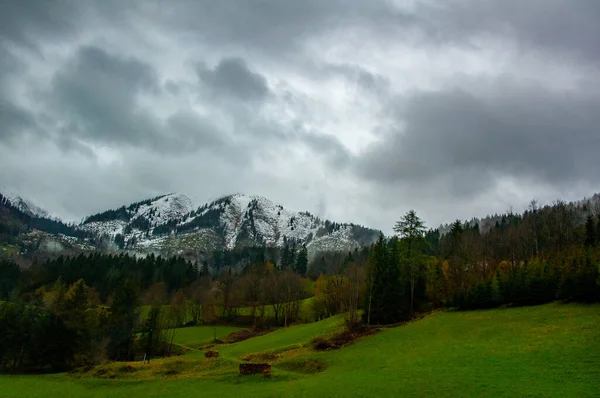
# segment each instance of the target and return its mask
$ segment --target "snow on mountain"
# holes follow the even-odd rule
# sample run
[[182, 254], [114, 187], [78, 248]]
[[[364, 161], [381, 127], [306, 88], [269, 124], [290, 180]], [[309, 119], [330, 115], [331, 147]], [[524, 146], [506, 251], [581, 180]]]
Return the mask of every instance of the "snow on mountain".
[[133, 217], [146, 217], [151, 221], [151, 225], [160, 225], [180, 218], [192, 211], [195, 207], [191, 199], [185, 195], [181, 194], [170, 194], [158, 198], [150, 203], [143, 203], [138, 206]]
[[130, 235], [130, 237], [136, 237], [144, 234], [149, 235], [157, 227], [165, 225], [169, 223], [175, 222], [193, 210], [195, 206], [190, 198], [182, 194], [173, 194], [175, 193], [161, 196], [132, 204], [126, 207], [124, 206], [115, 210], [109, 210], [89, 217], [82, 223], [81, 228], [87, 231], [100, 235], [108, 236], [114, 239], [118, 235]]
[[17, 208], [24, 213], [33, 216], [48, 218], [52, 217], [47, 211], [36, 205], [30, 201], [23, 198], [17, 194], [13, 191], [5, 187], [0, 186], [0, 194], [2, 194], [11, 205]]
[[80, 227], [95, 234], [108, 236], [123, 247], [132, 250], [148, 250], [173, 253], [188, 251], [200, 251], [221, 248], [233, 249], [237, 247], [263, 245], [273, 247], [282, 247], [287, 241], [307, 245], [309, 252], [332, 250], [348, 250], [375, 241], [379, 232], [374, 230], [351, 224], [340, 224], [320, 219], [306, 212], [298, 212], [290, 210], [263, 197], [237, 194], [224, 197], [196, 208], [187, 196], [179, 194], [170, 194], [95, 215], [88, 218]]

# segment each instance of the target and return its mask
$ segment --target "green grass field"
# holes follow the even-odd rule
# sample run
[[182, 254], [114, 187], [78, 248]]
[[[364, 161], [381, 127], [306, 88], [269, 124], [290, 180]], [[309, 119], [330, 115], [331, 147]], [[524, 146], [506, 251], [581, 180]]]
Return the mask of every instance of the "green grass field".
[[[88, 376], [79, 379], [69, 375], [25, 376], [0, 376], [0, 397], [121, 397], [142, 396], [146, 397], [231, 396], [257, 397], [304, 396], [318, 397], [379, 396], [458, 397], [600, 397], [600, 306], [548, 304], [543, 306], [466, 312], [440, 312], [402, 327], [385, 329], [376, 335], [363, 338], [351, 346], [340, 350], [318, 353], [304, 346], [313, 336], [330, 333], [340, 325], [341, 318], [333, 318], [317, 323], [295, 326], [234, 344], [220, 347], [221, 357], [216, 360], [201, 359], [201, 352], [192, 350], [184, 357], [152, 362], [154, 367], [140, 368], [122, 380], [99, 379]], [[237, 376], [239, 356], [264, 351], [283, 352], [282, 358], [273, 362], [273, 377], [267, 380], [261, 376]], [[182, 345], [196, 341], [203, 332], [178, 335]], [[169, 375], [164, 371], [179, 366], [183, 372]]]
[[215, 329], [216, 327], [216, 338], [220, 340], [224, 341], [229, 333], [241, 330], [237, 327], [225, 326], [217, 326], [213, 328], [212, 326], [196, 326], [192, 327], [188, 327], [176, 329], [173, 343], [190, 348], [198, 348], [213, 341]]

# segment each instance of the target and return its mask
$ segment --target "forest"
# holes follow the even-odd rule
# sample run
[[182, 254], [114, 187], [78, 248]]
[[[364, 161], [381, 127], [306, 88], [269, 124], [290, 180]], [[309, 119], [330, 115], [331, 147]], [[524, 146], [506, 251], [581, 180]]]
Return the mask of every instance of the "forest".
[[[176, 327], [198, 324], [222, 324], [243, 325], [258, 330], [320, 320], [336, 314], [344, 314], [347, 327], [403, 323], [439, 308], [462, 310], [508, 306], [536, 305], [557, 300], [584, 302], [600, 302], [600, 220], [597, 212], [586, 204], [576, 205], [558, 202], [541, 208], [534, 203], [522, 214], [503, 214], [483, 229], [478, 223], [455, 221], [444, 234], [438, 229], [427, 229], [415, 211], [409, 211], [396, 222], [392, 238], [381, 235], [373, 245], [345, 253], [322, 253], [309, 260], [306, 247], [289, 242], [281, 250], [259, 247], [215, 252], [207, 261], [191, 262], [181, 258], [137, 257], [121, 254], [90, 253], [72, 257], [57, 257], [22, 268], [8, 260], [0, 261], [0, 328], [6, 331], [0, 343], [0, 369], [5, 372], [53, 372], [95, 365], [110, 360], [132, 360], [143, 354], [158, 356], [177, 354], [170, 333]], [[308, 302], [308, 312], [300, 310]]]

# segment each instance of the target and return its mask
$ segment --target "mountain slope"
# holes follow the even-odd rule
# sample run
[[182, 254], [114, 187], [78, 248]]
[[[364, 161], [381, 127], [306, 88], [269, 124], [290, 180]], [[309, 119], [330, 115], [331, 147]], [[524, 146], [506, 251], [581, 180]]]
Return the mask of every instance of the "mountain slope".
[[306, 244], [310, 252], [347, 250], [374, 242], [380, 232], [352, 224], [341, 224], [322, 220], [306, 212], [295, 212], [260, 196], [251, 196], [239, 194], [227, 196], [196, 208], [187, 196], [179, 194], [169, 194], [88, 217], [80, 227], [89, 233], [103, 235], [112, 240], [121, 248], [137, 251], [157, 251], [172, 254], [184, 252], [195, 252], [226, 248], [231, 249], [250, 246], [282, 247], [287, 241], [299, 244]]
[[3, 202], [10, 205], [25, 214], [33, 217], [37, 217], [50, 218], [50, 214], [45, 210], [28, 200], [23, 198], [14, 192], [4, 187], [0, 186], [0, 194], [4, 198]]

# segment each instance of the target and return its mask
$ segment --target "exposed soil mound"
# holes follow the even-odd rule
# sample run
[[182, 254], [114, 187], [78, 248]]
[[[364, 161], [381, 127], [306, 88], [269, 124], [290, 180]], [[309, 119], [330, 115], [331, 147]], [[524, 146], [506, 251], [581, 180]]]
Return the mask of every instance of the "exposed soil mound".
[[243, 363], [239, 365], [239, 369], [240, 375], [261, 374], [270, 374], [271, 370], [271, 364], [267, 363]]
[[321, 351], [331, 349], [337, 349], [351, 344], [360, 337], [377, 333], [379, 329], [365, 325], [357, 324], [350, 329], [346, 329], [329, 337], [316, 337], [312, 339], [311, 343], [314, 349]]
[[242, 341], [258, 336], [263, 335], [269, 332], [268, 330], [258, 330], [242, 329], [242, 330], [230, 333], [226, 338], [226, 343], [233, 343]]

